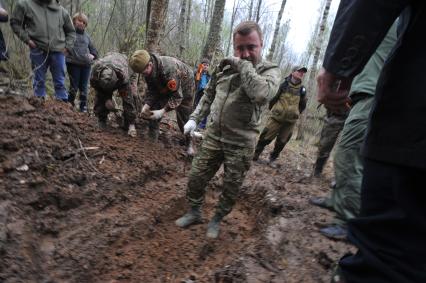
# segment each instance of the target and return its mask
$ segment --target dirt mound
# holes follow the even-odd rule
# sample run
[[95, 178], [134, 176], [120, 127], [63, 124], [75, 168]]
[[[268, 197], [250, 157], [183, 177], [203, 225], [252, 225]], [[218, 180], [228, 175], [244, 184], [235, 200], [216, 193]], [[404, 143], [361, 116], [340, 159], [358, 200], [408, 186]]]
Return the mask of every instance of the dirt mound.
[[205, 239], [206, 223], [213, 213], [221, 181], [221, 174], [213, 179], [204, 208], [205, 223], [186, 229], [178, 229], [173, 221], [185, 212], [185, 189], [190, 163], [179, 144], [181, 137], [174, 124], [166, 123], [161, 125], [163, 131], [159, 142], [154, 144], [144, 138], [145, 124], [138, 123], [138, 136], [135, 140], [126, 136], [124, 131], [116, 126], [99, 132], [94, 118], [75, 112], [66, 104], [54, 101], [41, 101], [35, 98], [0, 96], [0, 282], [328, 282], [330, 265], [350, 247], [340, 242], [332, 242], [318, 235], [316, 225], [327, 221], [329, 217], [327, 213], [307, 205], [307, 200], [311, 194], [325, 194], [325, 182], [318, 185], [312, 185], [306, 176], [311, 166], [310, 161], [288, 148], [279, 162], [283, 166], [277, 170], [256, 162], [250, 172], [242, 190], [238, 204], [225, 221], [218, 242]]

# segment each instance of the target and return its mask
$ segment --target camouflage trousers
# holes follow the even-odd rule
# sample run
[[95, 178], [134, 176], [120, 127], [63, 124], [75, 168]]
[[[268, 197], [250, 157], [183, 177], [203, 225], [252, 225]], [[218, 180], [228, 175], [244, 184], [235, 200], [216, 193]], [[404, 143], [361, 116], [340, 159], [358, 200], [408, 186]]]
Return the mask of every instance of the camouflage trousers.
[[344, 226], [348, 220], [353, 218], [358, 215], [360, 208], [360, 194], [363, 175], [363, 159], [360, 152], [365, 136], [368, 123], [369, 114], [374, 100], [374, 96], [368, 96], [355, 104], [351, 110], [343, 128], [340, 142], [337, 146], [334, 158], [334, 162], [336, 185], [332, 192], [331, 198], [336, 215], [334, 223]]
[[205, 196], [207, 184], [216, 173], [222, 164], [224, 165], [224, 174], [222, 191], [216, 209], [216, 213], [222, 217], [230, 213], [236, 201], [240, 188], [249, 169], [253, 155], [253, 149], [241, 147], [219, 142], [208, 137], [203, 141], [198, 153], [193, 160], [188, 182], [187, 193], [187, 198], [191, 207], [199, 207], [203, 204]]
[[266, 146], [271, 143], [276, 138], [274, 149], [271, 153], [270, 158], [272, 159], [276, 159], [284, 148], [286, 144], [287, 144], [291, 137], [297, 120], [286, 120], [282, 122], [279, 122], [272, 118], [269, 118], [266, 125], [259, 138], [256, 148], [255, 152], [256, 156], [259, 156]]
[[[94, 114], [98, 117], [99, 121], [106, 121], [110, 110], [107, 109], [105, 103], [108, 99], [112, 99], [113, 93], [111, 92], [105, 92], [101, 90], [95, 89], [96, 92], [94, 104]], [[137, 114], [137, 110], [136, 103], [137, 99], [131, 95], [124, 96], [126, 97], [121, 97], [123, 109], [124, 127], [127, 128], [129, 124], [134, 124], [136, 119]]]
[[338, 137], [344, 126], [347, 115], [340, 115], [328, 114], [322, 129], [321, 132], [318, 149], [318, 154], [317, 159], [323, 159], [327, 160], [328, 159], [333, 148], [336, 142]]

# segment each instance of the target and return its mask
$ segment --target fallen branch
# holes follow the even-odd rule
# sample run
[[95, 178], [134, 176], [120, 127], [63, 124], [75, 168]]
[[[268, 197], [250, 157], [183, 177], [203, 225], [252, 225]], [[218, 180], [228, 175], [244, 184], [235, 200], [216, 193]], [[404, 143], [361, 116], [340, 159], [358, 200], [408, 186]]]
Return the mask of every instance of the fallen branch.
[[82, 144], [81, 140], [78, 137], [77, 139], [80, 146], [81, 151], [82, 151], [85, 158], [88, 162], [91, 168], [96, 172], [101, 175], [102, 175], [104, 174], [100, 172], [92, 163], [87, 156], [85, 149]]

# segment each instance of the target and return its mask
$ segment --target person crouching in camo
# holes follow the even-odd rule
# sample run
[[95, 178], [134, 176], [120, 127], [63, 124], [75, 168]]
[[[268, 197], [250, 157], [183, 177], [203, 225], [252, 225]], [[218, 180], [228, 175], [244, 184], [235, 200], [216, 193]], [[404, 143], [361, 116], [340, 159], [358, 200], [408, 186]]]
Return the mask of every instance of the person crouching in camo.
[[264, 148], [276, 138], [274, 149], [270, 154], [269, 165], [275, 168], [276, 166], [275, 161], [291, 137], [295, 125], [299, 117], [299, 113], [302, 113], [306, 107], [306, 90], [302, 83], [303, 76], [308, 70], [304, 67], [297, 66], [292, 69], [292, 73], [281, 84], [277, 93], [270, 103], [269, 108], [271, 111], [271, 115], [268, 120], [266, 125], [259, 138], [254, 155], [253, 160], [257, 161]]
[[137, 94], [137, 74], [132, 71], [128, 65], [128, 60], [126, 56], [122, 54], [114, 52], [110, 52], [104, 57], [96, 61], [93, 67], [90, 80], [91, 86], [96, 90], [94, 112], [98, 119], [100, 129], [105, 129], [107, 125], [107, 117], [110, 111], [115, 110], [112, 98], [114, 91], [122, 98], [124, 122], [123, 128], [128, 130], [128, 135], [132, 137], [136, 137], [135, 121], [136, 117], [135, 97]]
[[[159, 130], [159, 122], [165, 113], [174, 110], [176, 111], [176, 115], [177, 123], [181, 132], [183, 133], [185, 123], [187, 122], [192, 111], [193, 103], [193, 95], [195, 87], [192, 68], [175, 58], [167, 56], [160, 56], [148, 53], [146, 50], [138, 50], [130, 57], [129, 64], [133, 71], [140, 73], [144, 76], [148, 87], [142, 111], [142, 118], [150, 120], [149, 127], [149, 134], [153, 141], [158, 140]], [[186, 134], [185, 139], [188, 155], [194, 155], [191, 137]]]

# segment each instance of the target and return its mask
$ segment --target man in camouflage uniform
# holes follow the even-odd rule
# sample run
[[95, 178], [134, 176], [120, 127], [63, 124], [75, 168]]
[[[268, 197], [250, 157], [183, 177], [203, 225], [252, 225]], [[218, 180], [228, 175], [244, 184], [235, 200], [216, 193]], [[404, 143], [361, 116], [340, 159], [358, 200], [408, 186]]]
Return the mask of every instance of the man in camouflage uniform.
[[280, 78], [280, 70], [276, 65], [262, 60], [261, 55], [263, 44], [262, 33], [259, 26], [255, 22], [249, 21], [238, 25], [233, 33], [234, 57], [224, 58], [213, 72], [211, 79], [198, 105], [185, 126], [185, 133], [193, 134], [199, 122], [210, 114], [201, 148], [193, 160], [188, 183], [187, 194], [190, 210], [183, 216], [175, 221], [179, 227], [186, 227], [201, 221], [201, 207], [203, 203], [208, 182], [212, 178], [223, 163], [224, 171], [223, 189], [214, 216], [208, 224], [207, 237], [212, 238], [217, 238], [219, 234], [219, 228], [222, 218], [231, 211], [251, 162], [257, 137], [260, 131], [261, 117], [270, 100], [277, 91]]
[[274, 162], [278, 157], [280, 153], [290, 139], [296, 122], [299, 117], [299, 113], [302, 113], [306, 107], [306, 90], [302, 83], [303, 76], [308, 70], [304, 67], [297, 66], [292, 69], [292, 74], [284, 80], [275, 96], [270, 103], [271, 114], [264, 129], [261, 134], [257, 144], [253, 160], [257, 160], [265, 147], [275, 139], [276, 139], [274, 149], [270, 155], [269, 163], [272, 167], [276, 167]]
[[335, 144], [340, 132], [342, 131], [345, 121], [348, 115], [348, 112], [339, 113], [335, 113], [328, 110], [327, 111], [325, 122], [321, 131], [320, 139], [319, 141], [317, 158], [314, 167], [314, 171], [313, 175], [316, 177], [320, 176], [326, 163]]
[[137, 74], [130, 70], [128, 64], [128, 60], [126, 56], [122, 54], [114, 52], [110, 52], [104, 57], [96, 61], [93, 67], [90, 80], [91, 85], [96, 91], [94, 110], [95, 114], [98, 118], [100, 128], [105, 128], [107, 119], [109, 112], [115, 110], [112, 100], [113, 91], [117, 91], [122, 100], [124, 121], [124, 128], [128, 130], [128, 134], [133, 137], [136, 137], [135, 121], [136, 119], [136, 111], [135, 98], [137, 94]]
[[[188, 120], [192, 110], [194, 89], [195, 88], [194, 77], [192, 69], [187, 65], [175, 58], [167, 56], [160, 56], [148, 53], [146, 50], [137, 50], [131, 57], [129, 63], [131, 68], [138, 73], [142, 73], [145, 78], [148, 88], [145, 98], [145, 103], [142, 109], [142, 117], [151, 120], [149, 125], [150, 135], [155, 142], [158, 138], [159, 128], [159, 122], [165, 113], [174, 110], [176, 111], [176, 117], [179, 128], [183, 134], [184, 125]], [[188, 154], [193, 155], [194, 151], [192, 147], [191, 137], [187, 135], [185, 138]]]

